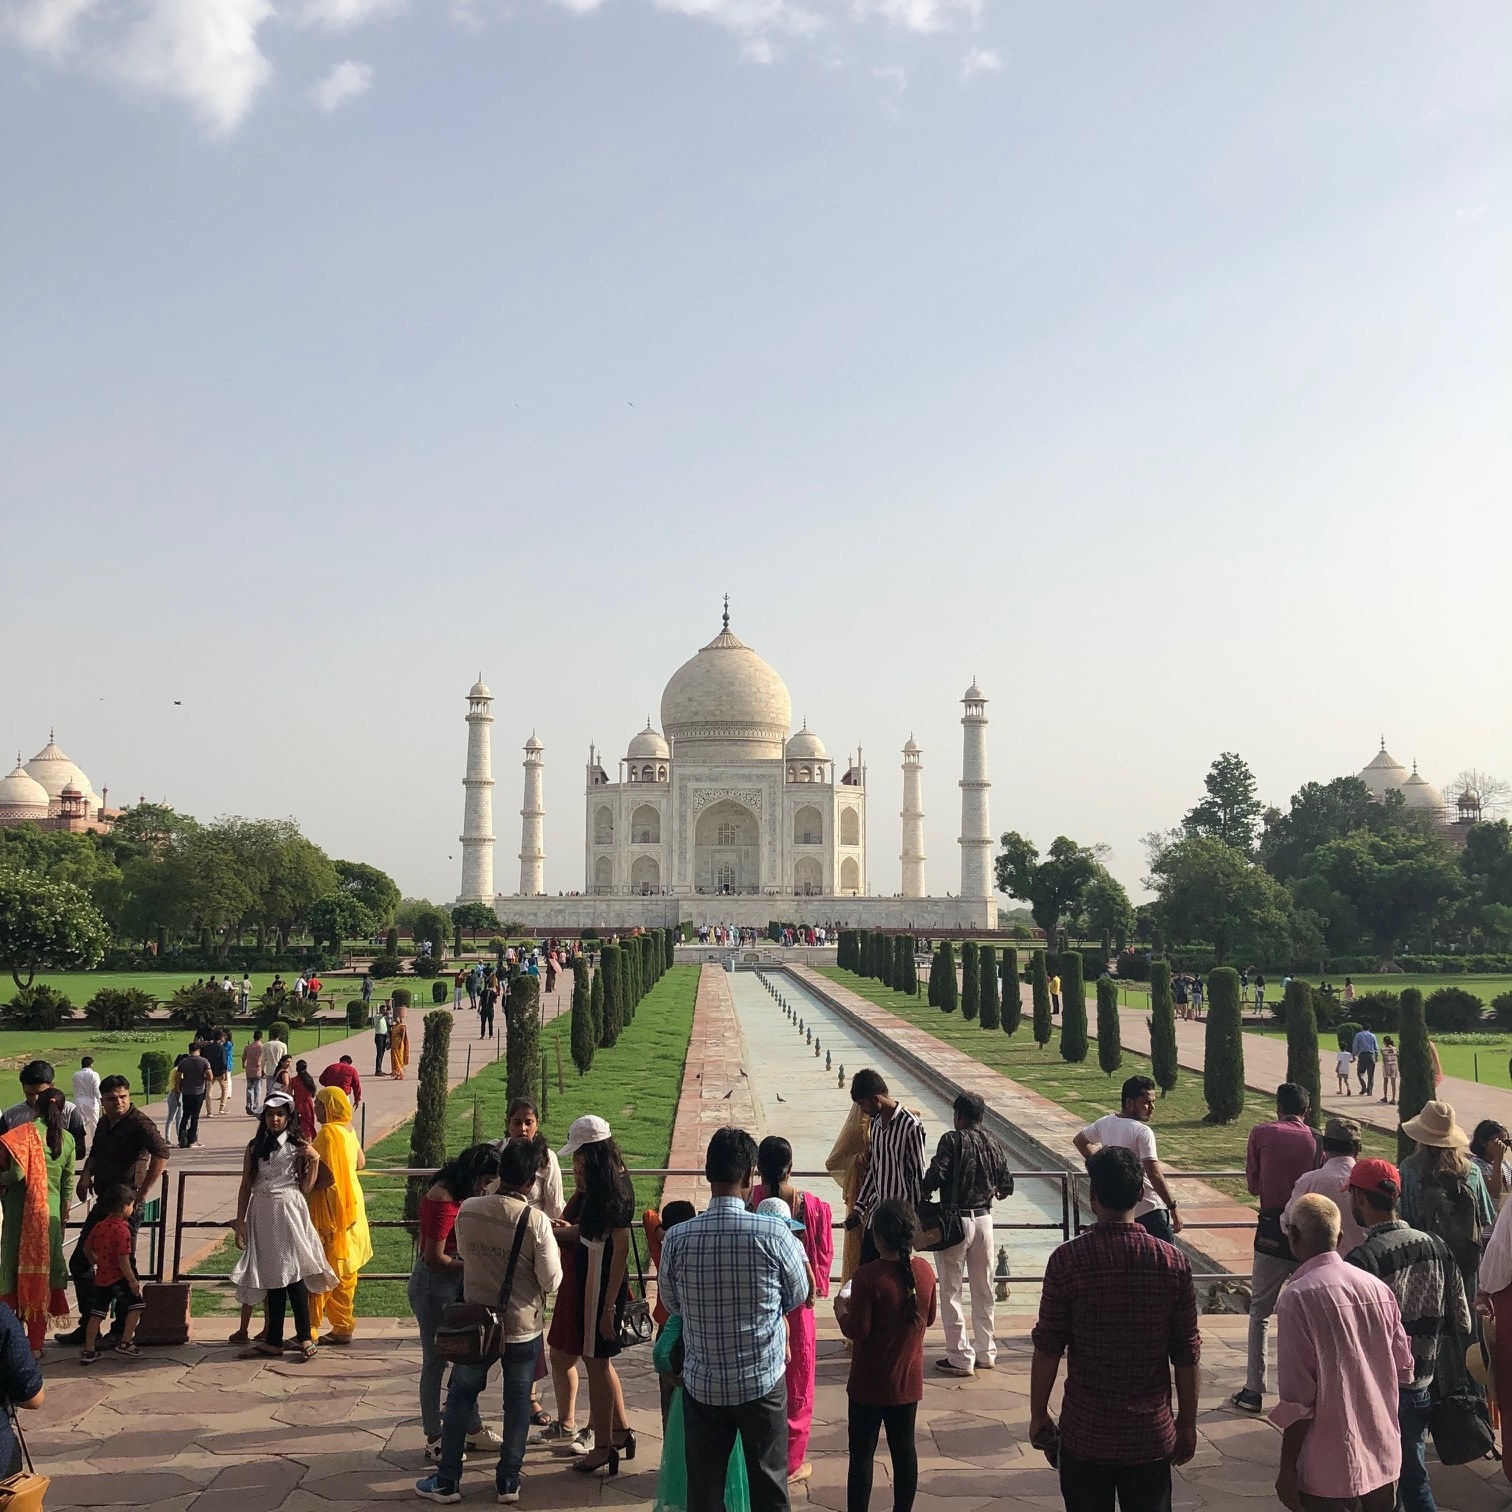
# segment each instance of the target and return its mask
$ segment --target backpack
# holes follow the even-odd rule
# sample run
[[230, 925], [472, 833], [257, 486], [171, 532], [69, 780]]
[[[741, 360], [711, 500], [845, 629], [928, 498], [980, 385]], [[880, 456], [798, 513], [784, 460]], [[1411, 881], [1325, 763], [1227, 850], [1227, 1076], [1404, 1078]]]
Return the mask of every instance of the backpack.
[[1480, 1222], [1474, 1193], [1466, 1180], [1442, 1173], [1437, 1178], [1423, 1181], [1420, 1196], [1421, 1228], [1438, 1237], [1446, 1244], [1462, 1274], [1471, 1276], [1480, 1265], [1483, 1247]]

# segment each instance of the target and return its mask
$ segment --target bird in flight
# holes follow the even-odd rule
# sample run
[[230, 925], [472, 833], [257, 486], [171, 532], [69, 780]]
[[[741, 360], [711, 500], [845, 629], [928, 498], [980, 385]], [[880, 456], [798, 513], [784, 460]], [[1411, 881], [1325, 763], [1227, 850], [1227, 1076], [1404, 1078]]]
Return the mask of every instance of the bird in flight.
[[733, 1096], [733, 1089], [730, 1090], [725, 1093], [723, 1100], [730, 1100]]
[[780, 1103], [785, 1103], [785, 1100], [780, 1093], [776, 1093], [776, 1100]]

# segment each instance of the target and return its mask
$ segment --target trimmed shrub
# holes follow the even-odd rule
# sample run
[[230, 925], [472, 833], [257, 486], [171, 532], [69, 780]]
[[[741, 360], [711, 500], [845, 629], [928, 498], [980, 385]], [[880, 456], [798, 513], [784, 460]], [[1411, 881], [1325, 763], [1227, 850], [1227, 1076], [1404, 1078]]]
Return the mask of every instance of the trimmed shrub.
[[439, 976], [443, 968], [441, 960], [434, 954], [416, 956], [411, 962], [411, 970], [415, 976], [424, 979], [431, 979]]
[[604, 946], [601, 956], [598, 974], [602, 977], [604, 985], [604, 1011], [599, 1042], [601, 1047], [608, 1049], [615, 1045], [625, 1026], [621, 953], [618, 943], [609, 943]]
[[1284, 1002], [1288, 1049], [1287, 1080], [1306, 1089], [1310, 1099], [1308, 1121], [1316, 1130], [1321, 1120], [1321, 1087], [1318, 1031], [1313, 1002], [1314, 994], [1308, 983], [1294, 977], [1287, 985]]
[[980, 1001], [979, 949], [975, 941], [963, 942], [961, 954], [962, 968], [960, 1003], [963, 1018], [974, 1022], [978, 1017]]
[[399, 936], [397, 927], [391, 926], [387, 931], [385, 937], [385, 955], [390, 958], [397, 958], [399, 954]]
[[983, 1029], [994, 1029], [1000, 1027], [1000, 1015], [997, 960], [994, 948], [989, 945], [979, 947], [978, 960], [978, 980], [979, 1018]]
[[451, 989], [445, 981], [436, 980], [431, 983], [431, 997], [433, 1004], [440, 1005], [446, 1003], [451, 994]]
[[940, 987], [941, 973], [940, 968], [941, 958], [940, 949], [932, 953], [929, 973], [927, 999], [929, 1006], [940, 1008]]
[[900, 935], [893, 937], [892, 984], [895, 990], [901, 993], [909, 993], [909, 967], [911, 954], [907, 937]]
[[1147, 982], [1151, 980], [1152, 959], [1148, 954], [1131, 950], [1126, 950], [1116, 958], [1117, 975], [1119, 980], [1133, 982]]
[[130, 1031], [142, 1025], [155, 1005], [155, 1001], [148, 993], [136, 988], [119, 989], [103, 988], [98, 990], [85, 1006], [86, 1017], [91, 1024], [105, 1031]]
[[[592, 972], [590, 991], [590, 1008], [593, 1042], [595, 1046], [602, 1044], [605, 1018], [603, 974], [601, 969]], [[586, 974], [588, 969], [585, 962], [581, 968]]]
[[393, 1009], [407, 1009], [412, 1006], [413, 998], [411, 990], [407, 988], [399, 987], [392, 990], [389, 1001]]
[[1149, 978], [1151, 986], [1151, 1019], [1150, 1030], [1152, 1073], [1164, 1096], [1178, 1084], [1179, 1073], [1175, 1010], [1171, 982], [1171, 967], [1168, 960], [1158, 959], [1150, 962]]
[[1382, 988], [1359, 994], [1347, 1006], [1350, 1016], [1365, 1027], [1377, 1033], [1397, 1033], [1400, 1023], [1400, 995]]
[[346, 1022], [349, 1029], [362, 1031], [369, 1026], [370, 1016], [367, 1006], [360, 997], [349, 1000], [346, 1009]]
[[172, 1068], [172, 1059], [167, 1052], [160, 1050], [147, 1050], [140, 1056], [138, 1069], [140, 1074], [142, 1098], [144, 1102], [157, 1095], [166, 1091]]
[[1107, 974], [1109, 955], [1099, 950], [1082, 950], [1077, 953], [1082, 960], [1084, 981], [1089, 979], [1095, 983], [1103, 975]]
[[940, 948], [940, 1009], [947, 1013], [955, 1012], [959, 1004], [959, 997], [953, 948], [949, 941], [944, 941]]
[[289, 1024], [283, 1020], [273, 1019], [267, 1027], [268, 1031], [268, 1037], [288, 1045], [291, 1030]]
[[1346, 1020], [1336, 1025], [1334, 1031], [1337, 1043], [1337, 1048], [1342, 1051], [1351, 1049], [1355, 1035], [1359, 1032], [1362, 1026], [1355, 1020]]
[[1004, 947], [1001, 968], [1000, 1021], [1004, 1032], [1011, 1035], [1016, 1033], [1022, 1021], [1022, 1004], [1020, 984], [1018, 950], [1014, 947]]
[[1479, 997], [1463, 988], [1448, 986], [1436, 989], [1425, 1001], [1425, 1019], [1429, 1029], [1439, 1032], [1468, 1032], [1480, 1026], [1484, 1012], [1484, 1005]]
[[1116, 982], [1105, 973], [1096, 982], [1098, 1037], [1098, 1063], [1104, 1073], [1110, 1075], [1122, 1066], [1121, 1030], [1118, 1008], [1118, 990]]
[[580, 1074], [586, 1074], [591, 1067], [597, 1043], [592, 1007], [592, 996], [588, 970], [584, 961], [580, 957], [574, 965], [574, 985], [571, 1008], [571, 1029], [570, 1038], [572, 1059]]
[[400, 963], [397, 957], [393, 955], [376, 956], [369, 964], [368, 969], [370, 975], [376, 980], [384, 980], [389, 979], [397, 975], [400, 969]]
[[1059, 971], [1062, 981], [1062, 1002], [1060, 1052], [1062, 1058], [1071, 1063], [1081, 1063], [1086, 1060], [1089, 1044], [1082, 956], [1076, 952], [1067, 952], [1059, 958]]
[[[409, 1165], [414, 1168], [435, 1169], [446, 1162], [446, 1109], [450, 1039], [453, 1020], [449, 1011], [433, 1010], [424, 1016], [422, 1048], [417, 1070], [416, 1110], [412, 1126]], [[410, 1177], [406, 1185], [405, 1218], [412, 1223], [418, 1218], [420, 1200], [430, 1184], [430, 1177]]]
[[1500, 994], [1491, 1000], [1490, 1007], [1494, 1020], [1498, 1027], [1507, 1030], [1512, 1030], [1512, 990]]
[[857, 961], [856, 970], [857, 974], [866, 977], [871, 975], [871, 931], [862, 930], [857, 933]]
[[1031, 962], [1033, 1033], [1035, 1041], [1043, 1048], [1052, 1037], [1053, 1025], [1052, 1005], [1049, 991], [1046, 952], [1042, 950], [1034, 950]]
[[508, 1003], [506, 1052], [508, 1101], [523, 1097], [539, 1103], [542, 1059], [539, 1041], [539, 984], [536, 978], [524, 974], [514, 982]]
[[1218, 967], [1210, 974], [1208, 986], [1208, 1008], [1204, 1060], [1204, 1099], [1208, 1108], [1207, 1121], [1225, 1124], [1235, 1121], [1243, 1113], [1245, 1085], [1239, 973], [1231, 967]]
[[[1398, 1051], [1399, 1073], [1399, 1121], [1405, 1122], [1414, 1117], [1437, 1095], [1422, 993], [1413, 987], [1402, 991]], [[1416, 1143], [1398, 1131], [1398, 1161], [1413, 1153]]]

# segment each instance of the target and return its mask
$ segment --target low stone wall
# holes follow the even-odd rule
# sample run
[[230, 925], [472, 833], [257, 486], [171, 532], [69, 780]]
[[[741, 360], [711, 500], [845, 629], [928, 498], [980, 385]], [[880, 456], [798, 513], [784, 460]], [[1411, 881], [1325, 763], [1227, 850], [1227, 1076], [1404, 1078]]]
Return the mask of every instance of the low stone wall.
[[497, 896], [492, 902], [499, 919], [520, 923], [527, 931], [547, 934], [592, 928], [601, 932], [670, 926], [681, 922], [736, 925], [764, 930], [769, 922], [896, 930], [925, 934], [940, 931], [984, 931], [996, 929], [996, 899], [856, 897], [801, 897], [778, 895], [581, 895], [568, 897]]

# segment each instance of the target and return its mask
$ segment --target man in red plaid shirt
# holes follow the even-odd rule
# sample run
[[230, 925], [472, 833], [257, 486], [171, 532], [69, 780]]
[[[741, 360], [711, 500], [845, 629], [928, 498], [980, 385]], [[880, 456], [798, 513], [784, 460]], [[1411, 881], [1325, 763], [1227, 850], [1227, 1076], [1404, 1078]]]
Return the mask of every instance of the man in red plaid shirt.
[[[1121, 1146], [1099, 1149], [1087, 1162], [1096, 1225], [1054, 1251], [1046, 1267], [1039, 1318], [1032, 1335], [1035, 1350], [1031, 1372], [1030, 1438], [1041, 1449], [1058, 1448], [1061, 1492], [1067, 1512], [1097, 1512], [1112, 1505], [1115, 1492], [1121, 1512], [1171, 1512], [1171, 1464], [1184, 1464], [1195, 1455], [1200, 1342], [1195, 1294], [1189, 1262], [1174, 1246], [1153, 1236], [1131, 1217], [1143, 1190], [1144, 1174], [1136, 1155]], [[1063, 1352], [1070, 1356], [1058, 1435], [1047, 1409]], [[1171, 1410], [1171, 1372], [1174, 1366], [1177, 1412]]]

